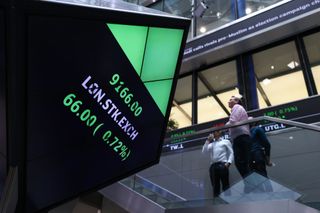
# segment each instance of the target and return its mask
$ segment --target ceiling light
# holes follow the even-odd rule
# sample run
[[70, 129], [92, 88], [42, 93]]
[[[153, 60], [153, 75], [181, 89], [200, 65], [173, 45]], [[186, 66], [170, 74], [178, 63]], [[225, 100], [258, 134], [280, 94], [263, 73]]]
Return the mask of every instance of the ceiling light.
[[292, 61], [286, 65], [291, 69], [293, 69], [297, 67], [298, 65], [299, 67], [299, 63], [295, 61]]
[[233, 96], [239, 99], [241, 99], [243, 96], [240, 94], [236, 94]]
[[272, 71], [274, 68], [273, 64], [271, 67]]
[[205, 33], [207, 31], [206, 27], [200, 27], [200, 31], [201, 33]]
[[219, 12], [216, 13], [217, 18], [220, 18], [221, 17], [221, 13]]
[[293, 136], [290, 136], [289, 139], [292, 140], [293, 140]]
[[247, 13], [245, 14], [249, 14], [253, 11], [252, 10], [251, 8], [246, 8], [245, 12]]
[[267, 85], [271, 83], [271, 80], [267, 78], [266, 78], [261, 82], [265, 85]]

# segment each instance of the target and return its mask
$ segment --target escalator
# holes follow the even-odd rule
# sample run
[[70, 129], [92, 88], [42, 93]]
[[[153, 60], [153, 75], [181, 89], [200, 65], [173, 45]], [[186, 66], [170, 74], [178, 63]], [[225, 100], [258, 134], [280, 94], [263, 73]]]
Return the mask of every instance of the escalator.
[[[251, 202], [237, 202], [229, 204], [221, 199], [219, 198], [204, 200], [171, 201], [169, 198], [161, 196], [158, 194], [142, 186], [139, 186], [134, 190], [126, 185], [130, 180], [126, 179], [125, 181], [117, 183], [100, 191], [106, 198], [111, 200], [123, 208], [123, 212], [138, 213], [143, 213], [147, 212], [156, 213], [182, 213], [191, 213], [200, 212], [204, 213], [211, 212], [222, 212], [226, 213], [230, 212], [247, 213], [253, 213], [258, 211], [261, 213], [281, 213], [285, 212], [296, 213], [319, 213], [319, 211], [315, 209], [319, 203], [313, 203], [312, 208], [290, 199], [282, 199], [281, 196], [276, 199], [268, 199], [264, 201], [257, 201], [251, 200]], [[104, 207], [108, 210], [108, 205]], [[254, 194], [250, 194], [249, 197], [253, 195]], [[112, 213], [111, 211], [105, 211]], [[284, 193], [288, 192], [281, 192]]]
[[100, 190], [100, 193], [114, 202], [115, 202], [120, 206], [130, 212], [152, 212], [156, 213], [165, 212], [166, 206], [171, 203], [185, 201], [185, 199], [174, 194], [141, 177], [138, 175], [134, 175], [134, 176], [127, 178], [104, 189]]
[[[201, 155], [201, 146], [170, 154], [164, 155], [160, 158], [160, 163], [133, 176], [125, 179], [100, 191], [106, 199], [109, 199], [116, 203], [127, 212], [150, 212], [154, 213], [161, 212], [240, 212], [250, 213], [255, 212], [298, 212], [319, 213], [320, 207], [320, 165], [318, 161], [320, 157], [320, 128], [317, 126], [274, 118], [262, 117], [238, 124], [243, 125], [252, 122], [259, 122], [264, 125], [278, 123], [287, 128], [267, 133], [268, 137], [272, 145], [271, 157], [276, 166], [268, 168], [269, 180], [258, 174], [253, 173], [245, 179], [241, 178], [233, 165], [230, 169], [230, 177], [231, 187], [217, 198], [212, 197], [211, 186], [208, 175], [209, 159]], [[231, 128], [227, 126], [208, 129], [208, 133], [220, 129]], [[244, 185], [250, 185], [250, 190], [244, 191]], [[271, 186], [271, 190], [266, 190], [266, 182]]]

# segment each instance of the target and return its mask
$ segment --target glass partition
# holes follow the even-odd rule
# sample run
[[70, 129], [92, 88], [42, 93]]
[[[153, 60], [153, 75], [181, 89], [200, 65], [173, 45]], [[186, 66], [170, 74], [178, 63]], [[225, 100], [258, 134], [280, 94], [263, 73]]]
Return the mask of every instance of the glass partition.
[[131, 3], [138, 4], [139, 0], [123, 0], [123, 1]]
[[186, 76], [188, 77], [180, 78], [178, 80], [175, 93], [173, 104], [172, 106], [169, 120], [177, 124], [176, 128], [182, 128], [188, 126], [190, 126], [192, 122], [192, 90], [191, 92], [192, 86], [191, 88], [192, 82], [192, 76]]
[[245, 14], [247, 15], [253, 13], [253, 12], [261, 10], [267, 8], [269, 6], [276, 4], [277, 2], [281, 2], [283, 0], [266, 0], [268, 1], [260, 0], [245, 0]]
[[235, 20], [235, 13], [234, 0], [218, 0], [214, 1], [206, 1], [205, 5], [204, 6], [200, 5], [204, 3], [199, 3], [199, 7], [203, 7], [204, 13], [200, 15], [196, 16], [197, 29], [196, 34], [197, 36], [207, 32], [211, 30], [213, 30], [234, 20]]
[[311, 66], [313, 76], [316, 86], [319, 95], [320, 87], [320, 45], [318, 41], [319, 41], [320, 37], [320, 32], [316, 32], [318, 33], [315, 33], [305, 37], [304, 39], [305, 45], [308, 55]]
[[[189, 32], [188, 39], [201, 35], [210, 31], [216, 29], [237, 19], [236, 10], [238, 10], [238, 18], [266, 8], [284, 0], [269, 0], [265, 1], [259, 0], [216, 0], [196, 1], [197, 5], [194, 9], [195, 13], [193, 17], [192, 15], [193, 7], [195, 0], [124, 0], [124, 1], [145, 6], [170, 13], [176, 15], [191, 18], [194, 22], [196, 26], [196, 30], [195, 35], [192, 35], [191, 27]], [[164, 9], [162, 6], [163, 3]]]
[[[164, 12], [170, 13], [175, 15], [184, 17], [192, 19], [192, 10], [193, 0], [165, 0], [164, 3]], [[193, 37], [192, 32], [192, 28], [190, 25], [188, 36], [188, 40], [192, 38]]]
[[157, 0], [159, 1], [152, 1], [155, 3], [152, 3], [149, 7], [153, 9], [162, 11], [163, 9], [162, 10], [163, 6], [162, 7], [163, 3], [161, 0]]
[[191, 0], [165, 0], [164, 3], [164, 12], [165, 12], [179, 16], [190, 18], [192, 17], [192, 13], [191, 15], [193, 1]]
[[[265, 158], [259, 162], [255, 156], [257, 150], [263, 154], [267, 149], [257, 149], [254, 144], [259, 143], [257, 138], [251, 138], [252, 145], [250, 147], [250, 173], [242, 178], [233, 162], [229, 168], [229, 175], [230, 187], [217, 196], [213, 197], [213, 187], [210, 180], [209, 169], [211, 165], [210, 155], [204, 154], [202, 150], [208, 134], [217, 130], [222, 130], [224, 138], [232, 141], [229, 136], [228, 129], [235, 126], [227, 126], [211, 128], [195, 134], [198, 134], [203, 143], [181, 151], [163, 154], [159, 164], [145, 170], [134, 176], [136, 180], [141, 178], [146, 182], [138, 181], [134, 181], [134, 178], [123, 180], [122, 182], [138, 191], [144, 191], [145, 196], [152, 196], [156, 200], [160, 200], [159, 204], [168, 208], [190, 207], [228, 203], [254, 202], [258, 201], [288, 199], [297, 201], [310, 206], [315, 206], [320, 203], [320, 164], [316, 162], [320, 159], [320, 145], [319, 141], [320, 133], [320, 129], [318, 126], [306, 124], [269, 117], [261, 117], [242, 122], [242, 126], [250, 124], [251, 128], [257, 128], [262, 130], [265, 134], [271, 146], [270, 157], [270, 162], [266, 163]], [[264, 169], [256, 166], [261, 164], [264, 164], [267, 173], [263, 173]], [[192, 143], [192, 141], [188, 141], [184, 143]], [[171, 196], [167, 196], [168, 192]], [[154, 189], [156, 185], [157, 190]]]
[[[293, 41], [253, 54], [253, 60], [257, 83], [261, 90], [265, 93], [269, 100], [271, 105], [272, 106], [297, 100], [302, 99], [308, 97], [308, 95], [303, 75], [301, 68], [301, 63], [299, 59], [296, 47]], [[266, 104], [262, 102], [262, 99], [259, 99], [259, 105], [263, 107]]]
[[222, 118], [227, 117], [230, 110], [228, 106], [228, 102], [231, 96], [239, 93], [237, 88], [237, 82], [236, 61], [233, 60], [227, 63], [212, 67], [203, 71], [198, 73], [198, 123], [203, 123], [209, 121], [216, 120]]
[[139, 4], [144, 6], [148, 6], [156, 2], [156, 0], [139, 0], [138, 3]]

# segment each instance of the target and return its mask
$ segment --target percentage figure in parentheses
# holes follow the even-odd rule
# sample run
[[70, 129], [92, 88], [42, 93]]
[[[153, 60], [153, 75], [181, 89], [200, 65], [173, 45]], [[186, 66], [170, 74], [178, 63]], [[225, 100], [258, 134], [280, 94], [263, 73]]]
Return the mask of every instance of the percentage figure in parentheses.
[[125, 157], [127, 153], [126, 154], [126, 150], [129, 149], [125, 146], [122, 146], [121, 149], [121, 151], [119, 155], [122, 157]]
[[125, 157], [125, 158], [122, 159], [122, 161], [126, 160], [130, 154], [131, 153], [130, 150], [129, 151]]
[[102, 123], [98, 125], [95, 129], [93, 133], [93, 136], [95, 136], [95, 134], [98, 130], [100, 127], [104, 125], [104, 123]]

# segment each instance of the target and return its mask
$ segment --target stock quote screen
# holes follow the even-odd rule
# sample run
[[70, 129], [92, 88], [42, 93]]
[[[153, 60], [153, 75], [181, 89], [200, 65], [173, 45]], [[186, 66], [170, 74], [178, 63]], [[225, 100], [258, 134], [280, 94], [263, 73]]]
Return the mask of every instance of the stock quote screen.
[[101, 21], [39, 16], [29, 16], [27, 28], [28, 60], [28, 104], [27, 108], [28, 126], [26, 176], [27, 197], [26, 212], [33, 212], [92, 189], [107, 185], [157, 162], [161, 151], [167, 112], [173, 85], [176, 81], [176, 72], [184, 36], [185, 29], [180, 29], [112, 23]]

